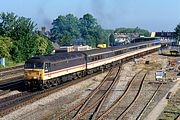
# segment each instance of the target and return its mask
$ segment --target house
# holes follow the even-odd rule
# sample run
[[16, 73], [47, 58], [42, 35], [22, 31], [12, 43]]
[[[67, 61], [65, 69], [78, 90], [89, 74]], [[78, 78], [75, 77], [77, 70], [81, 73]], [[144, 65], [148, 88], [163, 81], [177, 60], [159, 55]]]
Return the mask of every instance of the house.
[[114, 34], [115, 40], [115, 44], [117, 45], [121, 45], [129, 43], [130, 41], [140, 36], [138, 33], [116, 33]]

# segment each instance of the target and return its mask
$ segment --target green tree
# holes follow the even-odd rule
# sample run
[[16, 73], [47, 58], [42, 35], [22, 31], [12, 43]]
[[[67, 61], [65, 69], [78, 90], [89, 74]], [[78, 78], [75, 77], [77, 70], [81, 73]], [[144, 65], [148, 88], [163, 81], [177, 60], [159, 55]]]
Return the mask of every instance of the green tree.
[[13, 32], [16, 32], [14, 29], [16, 22], [16, 21], [18, 17], [13, 13], [6, 13], [2, 12], [1, 14], [0, 12], [0, 22], [1, 20], [0, 25], [0, 35], [2, 36], [6, 36], [11, 37]]
[[175, 29], [176, 35], [179, 41], [180, 41], [180, 22]]
[[[15, 25], [14, 30], [17, 31], [12, 33], [12, 39], [15, 40], [15, 44], [17, 48], [18, 46], [18, 51], [14, 52], [13, 50], [12, 53], [14, 60], [19, 61], [23, 61], [35, 55], [38, 48], [38, 44], [36, 42], [36, 35], [34, 31], [35, 26], [34, 22], [31, 21], [31, 19], [22, 17], [19, 17], [16, 22], [16, 27]], [[21, 58], [22, 59], [17, 59], [17, 58]]]
[[73, 14], [69, 14], [65, 16], [58, 16], [58, 18], [54, 20], [53, 21], [52, 26], [53, 24], [53, 29], [52, 27], [51, 32], [53, 35], [53, 39], [57, 40], [58, 38], [60, 45], [64, 46], [65, 45], [71, 45], [72, 43], [72, 39], [76, 39], [80, 37], [80, 32], [78, 28], [79, 22], [78, 18], [72, 15]]
[[115, 38], [113, 34], [110, 34], [109, 39], [110, 44], [112, 47], [115, 43]]
[[51, 54], [54, 49], [53, 46], [52, 41], [48, 40], [47, 39], [48, 45], [46, 49], [46, 54]]
[[36, 36], [34, 30], [35, 26], [34, 22], [32, 22], [30, 18], [20, 17], [19, 17], [13, 13], [1, 13], [0, 16], [0, 35], [10, 37], [12, 40], [12, 44], [13, 42], [12, 48], [10, 51], [10, 53], [12, 57], [12, 59], [16, 61], [17, 62], [23, 61], [33, 56], [36, 52], [38, 47], [35, 40], [36, 38]]
[[118, 33], [137, 33], [142, 36], [146, 36], [146, 37], [150, 36], [150, 35], [149, 31], [144, 29], [141, 29], [138, 27], [134, 28], [118, 28], [113, 32]]
[[97, 20], [90, 14], [86, 14], [81, 18], [79, 19], [80, 23], [79, 27], [81, 35], [81, 36], [84, 40], [86, 44], [91, 46], [94, 47], [98, 44], [101, 43], [105, 43], [106, 39], [105, 32], [101, 27], [102, 26], [98, 25]]
[[45, 37], [43, 36], [37, 35], [36, 42], [38, 44], [38, 48], [36, 52], [36, 55], [43, 55], [52, 53], [53, 49], [52, 42]]
[[11, 38], [7, 37], [4, 37], [0, 36], [0, 57], [10, 58], [11, 57], [10, 53], [9, 53], [12, 47], [12, 42]]
[[98, 44], [100, 43], [104, 43], [107, 41], [107, 37], [108, 35], [106, 31], [102, 29], [100, 25], [98, 24], [96, 19], [90, 14], [87, 14], [83, 15], [83, 17], [79, 19], [71, 14], [69, 14], [65, 16], [57, 16], [59, 17], [52, 22], [53, 27], [51, 30], [52, 35], [54, 40], [58, 40], [60, 45], [63, 46], [72, 45], [77, 42], [75, 41], [81, 40], [81, 42], [91, 46], [94, 47]]
[[41, 55], [46, 54], [46, 49], [48, 45], [48, 40], [43, 37], [42, 37], [38, 35], [37, 34], [36, 42], [37, 40], [38, 48], [36, 52], [36, 55]]

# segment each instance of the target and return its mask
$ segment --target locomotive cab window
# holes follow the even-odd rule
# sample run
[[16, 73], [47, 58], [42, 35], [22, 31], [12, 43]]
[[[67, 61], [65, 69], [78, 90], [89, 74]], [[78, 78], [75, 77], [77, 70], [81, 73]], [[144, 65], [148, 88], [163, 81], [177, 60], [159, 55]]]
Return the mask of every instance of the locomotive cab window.
[[32, 63], [28, 62], [30, 63], [25, 63], [25, 68], [28, 69], [43, 69], [43, 63]]

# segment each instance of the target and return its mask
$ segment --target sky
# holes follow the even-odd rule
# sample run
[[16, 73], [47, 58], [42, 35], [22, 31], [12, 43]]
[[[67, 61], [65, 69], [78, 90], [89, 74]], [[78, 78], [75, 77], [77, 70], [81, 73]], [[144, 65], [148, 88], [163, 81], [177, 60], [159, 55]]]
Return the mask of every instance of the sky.
[[37, 25], [37, 27], [46, 26], [47, 28], [51, 28], [51, 22], [55, 19], [60, 15], [65, 15], [70, 13], [73, 14], [79, 18], [83, 16], [84, 14], [89, 13], [93, 15], [101, 26], [106, 29], [113, 29], [121, 27], [138, 27], [152, 31], [174, 31], [174, 29], [180, 21], [180, 0], [1, 0], [0, 7], [0, 12], [13, 12], [19, 16], [23, 16], [32, 19]]

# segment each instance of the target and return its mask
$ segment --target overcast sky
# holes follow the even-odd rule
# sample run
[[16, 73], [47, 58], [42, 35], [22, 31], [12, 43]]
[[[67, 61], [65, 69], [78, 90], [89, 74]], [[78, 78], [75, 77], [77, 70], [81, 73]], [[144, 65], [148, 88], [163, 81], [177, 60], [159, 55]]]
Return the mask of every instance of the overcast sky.
[[180, 0], [1, 0], [0, 7], [0, 12], [13, 12], [20, 16], [24, 16], [32, 19], [36, 23], [38, 24], [38, 27], [43, 26], [49, 27], [53, 20], [59, 15], [65, 15], [71, 13], [78, 17], [82, 17], [84, 14], [89, 13], [96, 17], [99, 24], [104, 28], [112, 29], [120, 27], [138, 27], [146, 29], [150, 31], [173, 31], [177, 24], [180, 23]]

